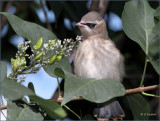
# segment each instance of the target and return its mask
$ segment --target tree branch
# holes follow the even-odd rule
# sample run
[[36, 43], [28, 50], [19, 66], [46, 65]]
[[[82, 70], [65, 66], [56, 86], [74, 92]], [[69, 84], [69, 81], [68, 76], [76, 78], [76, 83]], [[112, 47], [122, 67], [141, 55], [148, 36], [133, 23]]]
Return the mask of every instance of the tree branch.
[[[128, 94], [137, 93], [151, 90], [158, 89], [160, 86], [158, 85], [152, 85], [154, 86], [140, 87], [132, 89], [129, 89], [125, 90], [125, 93]], [[63, 98], [60, 98], [56, 99], [52, 99], [50, 100], [58, 103], [61, 103], [63, 100]], [[78, 98], [73, 99], [73, 101], [82, 100], [84, 99], [82, 97], [78, 97]], [[1, 105], [1, 110], [7, 109], [7, 105]]]
[[[153, 90], [159, 88], [159, 86], [157, 85], [152, 85], [154, 86], [140, 87], [132, 89], [129, 89], [125, 90], [125, 93], [128, 94], [137, 93], [146, 91]], [[56, 99], [50, 99], [53, 101], [60, 103], [62, 102], [63, 98], [60, 98]], [[73, 99], [73, 101], [82, 100], [84, 99], [80, 97], [77, 98]]]
[[52, 30], [51, 26], [48, 20], [47, 13], [46, 11], [43, 3], [42, 0], [40, 0], [40, 4], [43, 10], [45, 17], [47, 25], [47, 27], [51, 32]]
[[[3, 16], [1, 16], [1, 31], [2, 29], [5, 25], [7, 21], [7, 19]], [[8, 12], [8, 11], [12, 5], [13, 1], [9, 1], [6, 6], [4, 12]]]
[[7, 109], [7, 105], [1, 105], [1, 110]]
[[109, 1], [107, 1], [101, 0], [103, 1], [92, 0], [91, 6], [90, 7], [90, 11], [96, 11], [103, 17], [104, 17], [106, 10], [108, 7]]
[[95, 0], [92, 0], [91, 6], [90, 7], [90, 11], [95, 11], [99, 12], [99, 1]]
[[99, 5], [99, 12], [102, 17], [104, 17], [106, 10], [108, 7], [109, 1], [105, 0], [100, 0]]
[[152, 90], [159, 88], [159, 86], [157, 85], [152, 85], [154, 86], [141, 87], [136, 88], [132, 89], [129, 89], [125, 90], [126, 94], [129, 94], [142, 92]]

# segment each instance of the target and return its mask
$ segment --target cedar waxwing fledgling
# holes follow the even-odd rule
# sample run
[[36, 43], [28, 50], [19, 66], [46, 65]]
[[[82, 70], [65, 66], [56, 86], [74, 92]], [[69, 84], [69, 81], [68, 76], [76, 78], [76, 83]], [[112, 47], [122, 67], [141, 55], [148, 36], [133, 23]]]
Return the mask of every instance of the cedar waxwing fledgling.
[[[92, 11], [83, 16], [81, 20], [77, 25], [81, 32], [83, 39], [82, 43], [80, 44], [74, 54], [74, 71], [75, 75], [82, 77], [91, 78], [101, 79], [105, 78], [109, 78], [121, 81], [124, 75], [124, 70], [123, 57], [115, 46], [115, 45], [112, 40], [108, 37], [107, 29], [106, 28], [106, 24], [104, 20], [100, 15], [100, 14], [94, 11]], [[125, 114], [118, 101], [114, 99], [114, 100], [107, 101], [103, 107], [99, 107], [94, 110], [94, 115], [99, 119], [105, 119], [122, 118]]]

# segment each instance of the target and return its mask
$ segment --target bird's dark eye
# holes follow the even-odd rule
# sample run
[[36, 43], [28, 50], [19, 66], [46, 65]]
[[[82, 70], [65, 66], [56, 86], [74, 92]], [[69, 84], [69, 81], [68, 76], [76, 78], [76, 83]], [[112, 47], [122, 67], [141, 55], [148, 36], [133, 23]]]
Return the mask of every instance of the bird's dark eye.
[[97, 25], [94, 23], [84, 23], [82, 24], [86, 25], [91, 29], [92, 29]]

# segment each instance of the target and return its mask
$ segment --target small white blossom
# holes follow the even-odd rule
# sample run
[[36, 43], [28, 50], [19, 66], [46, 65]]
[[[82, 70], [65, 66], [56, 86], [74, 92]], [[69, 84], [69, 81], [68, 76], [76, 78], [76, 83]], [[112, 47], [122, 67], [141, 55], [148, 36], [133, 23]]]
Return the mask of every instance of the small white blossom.
[[24, 76], [20, 75], [20, 79], [23, 79], [23, 77]]
[[58, 40], [57, 43], [59, 47], [61, 44], [61, 40]]
[[46, 49], [48, 49], [48, 44], [46, 42], [44, 45], [45, 50]]
[[56, 42], [54, 46], [57, 47], [58, 47], [58, 44]]
[[32, 47], [35, 49], [36, 51], [36, 45]]
[[67, 39], [68, 44], [71, 40], [72, 39]]

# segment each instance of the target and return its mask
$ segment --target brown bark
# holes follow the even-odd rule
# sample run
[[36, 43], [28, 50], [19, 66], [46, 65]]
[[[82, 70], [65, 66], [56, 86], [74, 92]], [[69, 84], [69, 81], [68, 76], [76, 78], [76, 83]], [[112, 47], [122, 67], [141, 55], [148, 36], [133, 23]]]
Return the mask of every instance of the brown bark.
[[[152, 85], [154, 86], [140, 87], [132, 89], [129, 89], [125, 90], [125, 93], [128, 94], [137, 93], [146, 91], [153, 90], [159, 88], [159, 85]], [[56, 99], [52, 99], [50, 100], [58, 103], [61, 103], [63, 100], [63, 98], [60, 98]], [[1, 110], [7, 109], [7, 106], [5, 105], [1, 105]], [[82, 100], [84, 99], [80, 97], [77, 98], [73, 99], [73, 101]]]

